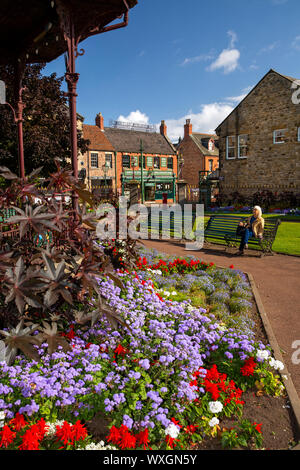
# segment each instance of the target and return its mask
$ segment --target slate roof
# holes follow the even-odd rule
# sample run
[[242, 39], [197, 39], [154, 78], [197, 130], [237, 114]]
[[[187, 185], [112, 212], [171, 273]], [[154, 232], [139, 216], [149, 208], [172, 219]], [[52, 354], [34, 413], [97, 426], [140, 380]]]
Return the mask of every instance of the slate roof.
[[104, 132], [100, 130], [98, 126], [94, 125], [85, 125], [84, 123], [83, 128], [83, 137], [84, 139], [88, 139], [90, 141], [89, 148], [89, 149], [93, 150], [104, 151], [114, 151], [115, 149], [111, 143], [106, 137]]
[[[209, 134], [193, 133], [189, 136], [192, 138], [194, 142], [201, 151], [205, 156], [219, 156], [219, 151], [217, 147], [218, 139], [218, 137], [214, 134]], [[213, 138], [215, 142], [215, 149], [211, 152], [208, 148], [208, 143], [211, 138]]]
[[144, 153], [163, 155], [175, 155], [176, 151], [174, 147], [167, 137], [164, 136], [159, 133], [137, 131], [124, 129], [113, 128], [105, 127], [104, 130], [105, 135], [114, 147], [117, 152], [140, 153], [140, 141], [143, 140], [143, 145]]

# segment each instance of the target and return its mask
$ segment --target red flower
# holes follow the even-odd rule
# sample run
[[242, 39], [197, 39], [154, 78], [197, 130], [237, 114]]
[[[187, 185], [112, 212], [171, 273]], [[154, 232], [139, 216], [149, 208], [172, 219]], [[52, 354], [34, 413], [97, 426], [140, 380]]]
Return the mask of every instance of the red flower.
[[254, 370], [257, 364], [255, 362], [253, 357], [251, 357], [245, 361], [244, 366], [240, 369], [243, 376], [251, 376], [254, 374]]
[[72, 432], [73, 438], [75, 441], [84, 440], [87, 436], [88, 434], [86, 428], [81, 423], [79, 419], [72, 427]]
[[1, 440], [0, 443], [0, 447], [5, 447], [7, 448], [14, 440], [16, 436], [16, 432], [14, 432], [8, 427], [10, 426], [5, 425], [0, 433]]
[[197, 425], [189, 425], [188, 427], [187, 425], [186, 432], [189, 433], [194, 434], [199, 426]]
[[166, 440], [167, 445], [172, 449], [175, 447], [176, 447], [176, 442], [180, 442], [176, 439], [171, 437], [172, 436], [167, 435], [165, 440]]
[[57, 441], [59, 441], [59, 440], [63, 442], [64, 446], [67, 446], [69, 444], [73, 445], [73, 441], [72, 428], [70, 424], [68, 422], [64, 421], [65, 422], [61, 425], [63, 426], [56, 426], [56, 433]]
[[45, 418], [41, 418], [36, 424], [31, 426], [30, 430], [34, 433], [35, 433], [39, 441], [43, 440], [44, 437], [47, 429], [46, 423], [44, 419]]
[[230, 269], [234, 269], [234, 265], [230, 265]]
[[175, 419], [176, 418], [171, 418], [171, 420], [174, 424], [180, 428], [182, 428], [182, 426], [178, 423], [180, 422]]
[[39, 450], [39, 439], [38, 435], [35, 431], [34, 426], [33, 426], [27, 430], [26, 431], [22, 437], [22, 443], [19, 447], [19, 450]]
[[136, 446], [136, 437], [129, 432], [128, 428], [124, 425], [122, 425], [120, 429], [120, 438], [119, 445], [122, 450], [126, 449], [135, 448]]
[[120, 430], [114, 426], [112, 426], [110, 430], [108, 437], [107, 435], [107, 440], [108, 442], [112, 442], [115, 446], [116, 445], [119, 443], [120, 437]]
[[256, 422], [252, 425], [255, 426], [256, 431], [259, 431], [257, 432], [262, 433], [261, 429], [262, 423], [258, 424]]
[[9, 423], [15, 431], [20, 431], [23, 427], [27, 425], [27, 423], [25, 420], [23, 415], [18, 413], [16, 413], [15, 417], [9, 421]]
[[149, 447], [149, 433], [148, 429], [145, 429], [145, 430], [141, 432], [135, 436], [136, 438], [137, 445], [138, 447], [143, 446], [144, 450]]

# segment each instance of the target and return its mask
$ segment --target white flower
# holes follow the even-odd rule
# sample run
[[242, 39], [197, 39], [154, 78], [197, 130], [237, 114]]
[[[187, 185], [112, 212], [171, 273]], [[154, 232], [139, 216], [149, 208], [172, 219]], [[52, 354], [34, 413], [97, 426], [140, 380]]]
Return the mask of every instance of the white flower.
[[162, 275], [162, 271], [158, 269], [158, 270], [155, 271], [156, 274], [161, 275]]
[[176, 293], [178, 292], [174, 291], [170, 294], [174, 296], [178, 294]]
[[178, 436], [180, 432], [180, 429], [173, 423], [171, 423], [165, 430], [165, 435], [169, 435], [171, 438], [176, 439]]
[[0, 420], [4, 420], [6, 415], [7, 414], [3, 411], [0, 411]]
[[210, 427], [214, 427], [219, 424], [219, 419], [215, 417], [213, 418], [209, 421], [209, 425]]
[[271, 357], [269, 360], [269, 362], [270, 366], [276, 370], [278, 370], [282, 371], [284, 369], [284, 365], [281, 361], [275, 360], [275, 359]]
[[167, 297], [169, 297], [171, 295], [169, 291], [164, 291], [164, 295]]
[[218, 413], [220, 413], [223, 409], [223, 404], [221, 402], [217, 401], [213, 402], [209, 402], [209, 409], [213, 414]]
[[256, 356], [257, 359], [267, 360], [270, 354], [268, 350], [258, 350]]
[[101, 442], [97, 443], [92, 442], [89, 444], [84, 448], [80, 448], [79, 450], [93, 450], [97, 451], [112, 450], [118, 450], [118, 449], [110, 445], [106, 446], [105, 445], [104, 441], [99, 441]]

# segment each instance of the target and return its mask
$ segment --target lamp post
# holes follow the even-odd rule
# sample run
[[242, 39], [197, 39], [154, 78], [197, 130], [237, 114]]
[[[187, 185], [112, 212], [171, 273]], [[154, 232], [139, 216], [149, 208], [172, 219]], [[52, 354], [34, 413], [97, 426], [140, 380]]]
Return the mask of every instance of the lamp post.
[[105, 196], [107, 196], [107, 173], [109, 168], [107, 164], [107, 162], [105, 162], [105, 163], [102, 167], [104, 173], [105, 183]]
[[142, 139], [141, 141], [140, 139], [140, 143], [141, 161], [141, 203], [144, 204], [145, 197], [144, 192], [144, 171], [143, 173], [144, 166], [143, 143]]

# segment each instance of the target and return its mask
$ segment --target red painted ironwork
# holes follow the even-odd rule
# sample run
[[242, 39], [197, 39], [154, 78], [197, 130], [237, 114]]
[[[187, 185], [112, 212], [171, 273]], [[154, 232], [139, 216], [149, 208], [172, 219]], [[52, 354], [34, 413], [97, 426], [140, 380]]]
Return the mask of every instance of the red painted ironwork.
[[[78, 50], [78, 45], [81, 39], [82, 35], [80, 32], [75, 31], [75, 28], [72, 13], [66, 5], [63, 0], [56, 0], [56, 7], [65, 41], [67, 42], [67, 52], [65, 56], [65, 60], [66, 70], [65, 77], [68, 87], [68, 91], [67, 95], [69, 99], [71, 138], [71, 154], [72, 168], [74, 177], [78, 180], [78, 162], [77, 139], [77, 115], [76, 111], [77, 83], [80, 75], [76, 72], [75, 61], [78, 56], [81, 56], [86, 52], [82, 49]], [[98, 27], [89, 30], [89, 35], [98, 34], [128, 26], [129, 7], [126, 0], [123, 0], [124, 5], [126, 10], [124, 14], [123, 22], [102, 28]], [[72, 198], [73, 211], [78, 212], [78, 196], [74, 192]]]

